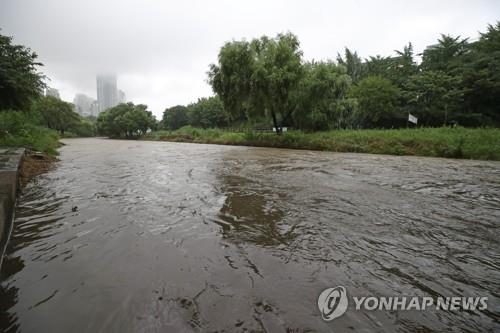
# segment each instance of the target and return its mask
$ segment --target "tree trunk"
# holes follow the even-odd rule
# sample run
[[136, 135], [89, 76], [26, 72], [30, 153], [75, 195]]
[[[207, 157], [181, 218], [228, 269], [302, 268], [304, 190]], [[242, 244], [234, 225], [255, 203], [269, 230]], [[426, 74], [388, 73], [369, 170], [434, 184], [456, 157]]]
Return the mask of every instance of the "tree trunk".
[[271, 112], [271, 113], [275, 130], [277, 135], [281, 135], [282, 134], [282, 130], [281, 126], [278, 126], [277, 118], [275, 113], [273, 109]]
[[448, 121], [448, 115], [447, 104], [445, 104], [445, 109], [444, 122], [443, 126], [446, 126]]

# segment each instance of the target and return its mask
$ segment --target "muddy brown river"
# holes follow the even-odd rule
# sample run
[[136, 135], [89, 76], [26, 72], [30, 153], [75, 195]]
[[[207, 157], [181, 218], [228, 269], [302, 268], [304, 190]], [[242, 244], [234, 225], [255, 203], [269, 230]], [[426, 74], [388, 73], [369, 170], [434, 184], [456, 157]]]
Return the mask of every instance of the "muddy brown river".
[[[322, 152], [194, 144], [93, 139], [69, 139], [61, 150], [60, 161], [53, 170], [31, 181], [19, 199], [13, 231], [0, 276], [0, 332], [393, 332], [499, 332], [500, 325], [500, 163], [496, 162]], [[349, 296], [488, 297], [486, 310], [357, 310], [351, 300], [345, 314], [331, 321], [324, 321], [318, 308], [318, 297], [323, 289], [342, 285]]]

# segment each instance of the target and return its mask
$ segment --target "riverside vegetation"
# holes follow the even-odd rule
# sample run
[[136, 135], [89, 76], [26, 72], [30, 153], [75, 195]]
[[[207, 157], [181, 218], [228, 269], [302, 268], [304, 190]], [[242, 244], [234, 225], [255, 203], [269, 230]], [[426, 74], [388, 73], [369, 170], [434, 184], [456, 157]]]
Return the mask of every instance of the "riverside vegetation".
[[25, 147], [52, 155], [56, 155], [60, 137], [77, 136], [94, 136], [96, 132], [95, 120], [88, 118], [83, 118], [73, 111], [73, 105], [51, 96], [42, 96], [46, 86], [44, 82], [46, 78], [37, 68], [43, 65], [36, 61], [38, 55], [25, 46], [12, 44], [12, 37], [0, 35], [0, 146], [19, 147]]
[[273, 133], [245, 132], [230, 132], [219, 129], [203, 129], [186, 126], [176, 130], [163, 130], [150, 133], [142, 138], [148, 140], [221, 144], [301, 149], [343, 152], [370, 153], [398, 155], [412, 155], [438, 157], [479, 159], [490, 160], [500, 160], [500, 129], [492, 128], [453, 128], [447, 127], [433, 128], [399, 129], [332, 130], [307, 133], [300, 131], [291, 131], [279, 136]]
[[[146, 135], [147, 139], [158, 140], [245, 145], [355, 152], [500, 160], [500, 33], [500, 23], [490, 25], [475, 43], [459, 37], [442, 35], [438, 42], [424, 50], [421, 63], [417, 64], [411, 42], [393, 57], [376, 56], [363, 60], [356, 53], [346, 48], [345, 55], [338, 55], [336, 61], [303, 61], [298, 38], [291, 33], [280, 34], [274, 38], [264, 37], [250, 41], [245, 40], [228, 42], [220, 50], [217, 63], [210, 66], [207, 78], [217, 96], [201, 99], [187, 106], [176, 106], [165, 110], [160, 126], [164, 130]], [[420, 127], [407, 129], [408, 113], [417, 116]], [[276, 135], [251, 129], [274, 128]], [[283, 132], [282, 127], [293, 127], [296, 131]], [[231, 132], [216, 128], [232, 127]]]
[[[226, 42], [221, 48], [216, 63], [209, 65], [208, 80], [215, 94], [186, 106], [180, 105], [165, 109], [162, 120], [158, 122], [145, 104], [124, 103], [102, 112], [97, 119], [83, 119], [74, 112], [71, 104], [52, 97], [42, 97], [45, 76], [39, 71], [35, 53], [23, 46], [13, 45], [10, 37], [0, 36], [0, 111], [0, 145], [27, 147], [54, 154], [60, 136], [91, 136], [97, 133], [114, 138], [142, 139], [231, 144], [357, 152], [487, 159], [500, 160], [500, 23], [492, 25], [473, 42], [459, 36], [442, 35], [436, 44], [426, 47], [419, 63], [410, 43], [391, 57], [373, 56], [363, 59], [348, 48], [334, 60], [318, 61], [304, 61], [298, 37], [290, 33], [279, 34], [273, 38], [265, 36], [257, 39]], [[418, 128], [405, 129], [409, 113], [418, 117]], [[262, 131], [274, 129], [275, 134]], [[284, 132], [285, 126], [293, 131]]]

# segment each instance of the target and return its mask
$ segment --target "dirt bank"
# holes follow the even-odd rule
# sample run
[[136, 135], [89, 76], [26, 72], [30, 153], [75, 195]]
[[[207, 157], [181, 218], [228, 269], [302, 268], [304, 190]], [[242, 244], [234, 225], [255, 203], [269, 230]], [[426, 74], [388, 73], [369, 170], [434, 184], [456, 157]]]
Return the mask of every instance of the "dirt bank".
[[49, 170], [54, 167], [56, 161], [59, 161], [56, 157], [43, 153], [31, 151], [27, 151], [20, 170], [19, 179], [22, 190], [29, 181], [34, 177], [48, 171]]

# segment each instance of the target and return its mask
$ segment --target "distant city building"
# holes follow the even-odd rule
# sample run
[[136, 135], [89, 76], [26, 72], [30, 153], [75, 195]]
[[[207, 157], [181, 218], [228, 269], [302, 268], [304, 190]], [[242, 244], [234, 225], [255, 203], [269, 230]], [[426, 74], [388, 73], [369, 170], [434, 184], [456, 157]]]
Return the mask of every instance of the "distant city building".
[[126, 101], [125, 93], [122, 91], [117, 89], [117, 80], [115, 75], [97, 75], [96, 78], [97, 96], [97, 100], [84, 94], [76, 94], [73, 102], [75, 107], [76, 112], [83, 116], [94, 116], [96, 117], [102, 112], [121, 103], [125, 103]]
[[98, 106], [98, 102], [95, 99], [84, 94], [76, 94], [76, 95], [73, 101], [74, 107], [76, 112], [82, 116], [97, 116], [99, 112]]
[[125, 94], [122, 90], [118, 90], [118, 101], [119, 105], [121, 103], [126, 103], [126, 98]]
[[97, 75], [96, 82], [97, 80], [97, 98], [99, 113], [109, 108], [116, 106], [118, 102], [117, 80], [115, 75]]
[[49, 87], [48, 86], [45, 90], [45, 96], [52, 96], [57, 98], [60, 99], [59, 91], [57, 89]]
[[99, 105], [97, 101], [98, 100], [94, 100], [94, 101], [91, 105], [91, 115], [97, 117], [99, 114]]

